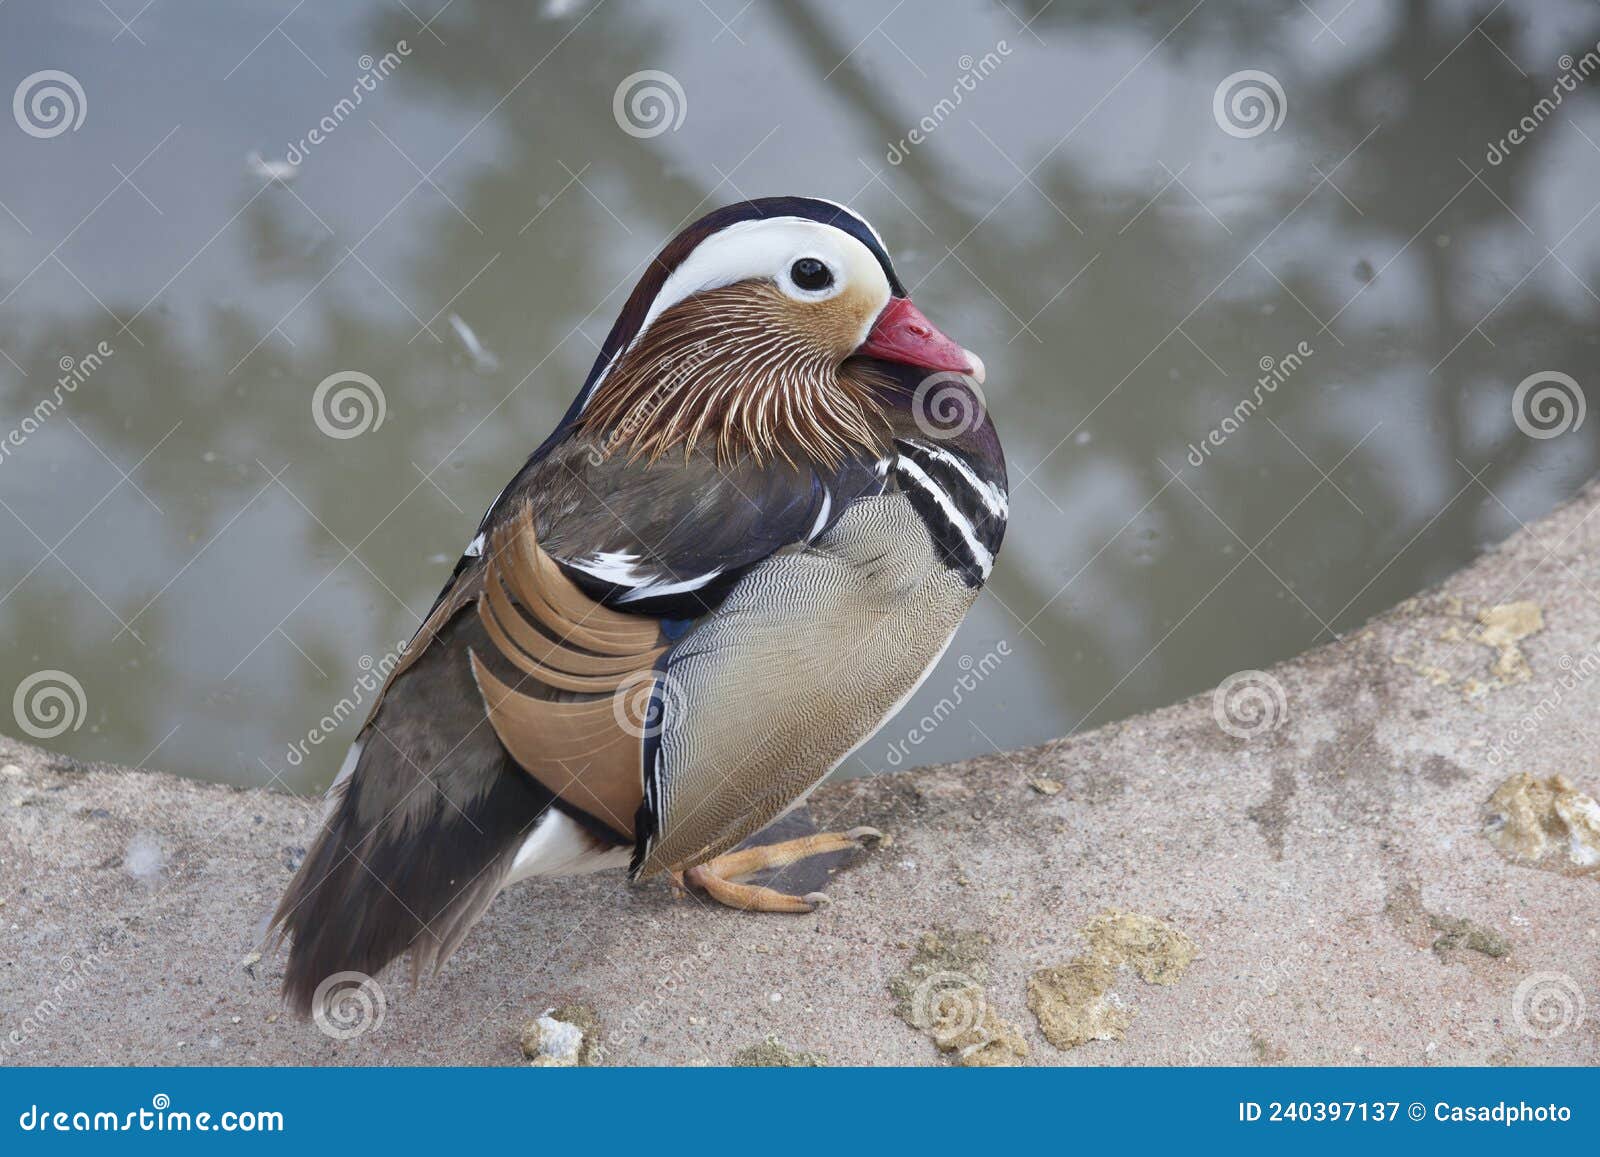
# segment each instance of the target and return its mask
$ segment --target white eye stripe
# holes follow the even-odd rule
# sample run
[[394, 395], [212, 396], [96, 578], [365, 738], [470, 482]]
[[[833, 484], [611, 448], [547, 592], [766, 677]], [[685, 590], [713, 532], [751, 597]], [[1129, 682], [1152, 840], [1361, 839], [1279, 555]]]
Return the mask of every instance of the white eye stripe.
[[890, 295], [888, 282], [877, 259], [865, 245], [840, 229], [803, 218], [789, 217], [736, 222], [702, 241], [667, 279], [659, 291], [634, 339], [635, 343], [661, 313], [696, 293], [759, 277], [790, 279], [789, 271], [796, 260], [811, 256], [823, 262], [832, 271], [834, 291], [847, 284], [864, 286], [880, 295], [885, 305]]

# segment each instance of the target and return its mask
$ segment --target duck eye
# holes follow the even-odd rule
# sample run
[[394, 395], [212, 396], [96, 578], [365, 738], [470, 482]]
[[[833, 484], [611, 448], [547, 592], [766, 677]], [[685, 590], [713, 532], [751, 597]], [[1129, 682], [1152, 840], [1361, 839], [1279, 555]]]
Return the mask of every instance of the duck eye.
[[798, 288], [808, 291], [817, 291], [825, 289], [833, 283], [833, 274], [826, 264], [816, 258], [806, 257], [795, 261], [790, 270], [790, 277]]

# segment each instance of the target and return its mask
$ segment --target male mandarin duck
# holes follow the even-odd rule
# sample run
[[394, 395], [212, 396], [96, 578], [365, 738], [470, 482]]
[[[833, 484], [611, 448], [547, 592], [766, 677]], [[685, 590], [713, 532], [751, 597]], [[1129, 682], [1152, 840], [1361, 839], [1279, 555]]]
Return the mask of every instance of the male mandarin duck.
[[870, 828], [729, 852], [798, 803], [903, 705], [940, 657], [991, 570], [1007, 521], [1004, 455], [981, 403], [982, 361], [934, 328], [907, 296], [876, 230], [849, 209], [825, 200], [777, 196], [725, 206], [686, 228], [663, 249], [631, 294], [568, 413], [497, 498], [377, 700], [329, 794], [325, 824], [279, 905], [273, 925], [292, 938], [284, 995], [303, 1014], [323, 980], [341, 971], [376, 972], [409, 948], [414, 977], [447, 959], [500, 890], [518, 880], [626, 867], [634, 880], [666, 871], [734, 908], [809, 912], [823, 895], [799, 897], [734, 881], [763, 868], [854, 845]]

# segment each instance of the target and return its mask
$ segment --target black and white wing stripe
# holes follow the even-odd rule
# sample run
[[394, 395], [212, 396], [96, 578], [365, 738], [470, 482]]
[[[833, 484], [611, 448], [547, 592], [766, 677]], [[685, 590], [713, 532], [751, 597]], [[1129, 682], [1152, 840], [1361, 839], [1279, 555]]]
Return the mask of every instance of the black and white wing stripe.
[[898, 452], [891, 470], [901, 491], [905, 493], [926, 526], [945, 564], [958, 571], [968, 587], [979, 588], [990, 574], [1006, 528], [1009, 509], [1004, 477], [994, 477], [983, 460], [964, 453], [957, 444], [899, 437], [894, 441]]

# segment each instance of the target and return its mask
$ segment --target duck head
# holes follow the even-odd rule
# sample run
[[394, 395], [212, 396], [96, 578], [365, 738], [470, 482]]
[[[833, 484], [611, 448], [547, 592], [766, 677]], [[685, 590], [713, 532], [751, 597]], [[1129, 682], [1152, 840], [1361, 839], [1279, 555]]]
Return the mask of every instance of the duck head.
[[670, 450], [712, 446], [720, 456], [803, 457], [832, 463], [854, 448], [881, 450], [886, 428], [878, 399], [886, 380], [874, 362], [888, 362], [922, 371], [966, 374], [982, 380], [983, 363], [931, 323], [908, 297], [875, 230], [852, 211], [825, 200], [785, 197], [743, 202], [717, 210], [685, 229], [657, 256], [631, 295], [598, 358], [571, 417], [612, 452], [654, 459]]

